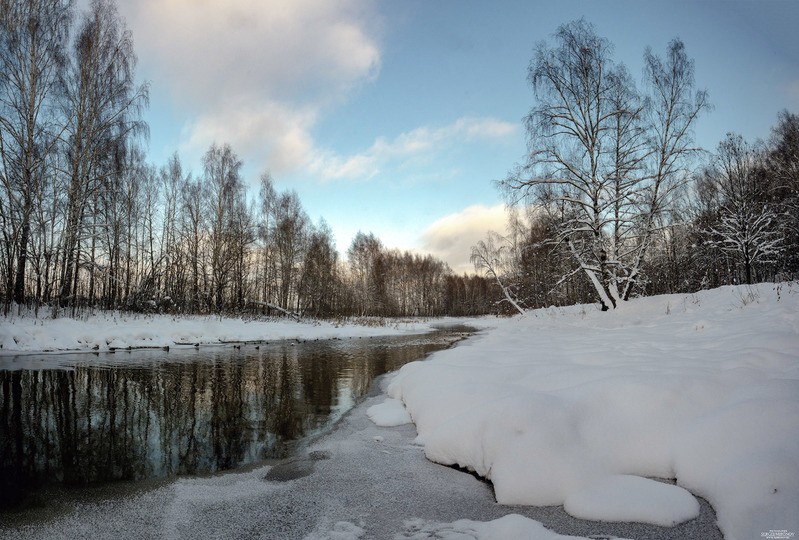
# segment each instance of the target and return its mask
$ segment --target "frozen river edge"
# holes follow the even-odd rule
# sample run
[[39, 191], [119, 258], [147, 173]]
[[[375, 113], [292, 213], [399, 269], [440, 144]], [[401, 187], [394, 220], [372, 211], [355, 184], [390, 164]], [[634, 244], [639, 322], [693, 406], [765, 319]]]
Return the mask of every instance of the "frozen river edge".
[[[531, 538], [557, 539], [566, 534], [590, 538], [681, 539], [722, 539], [712, 507], [702, 499], [700, 517], [670, 528], [636, 523], [613, 523], [576, 519], [559, 507], [504, 506], [496, 503], [490, 484], [460, 470], [433, 463], [425, 458], [423, 448], [413, 442], [417, 434], [413, 423], [391, 428], [377, 426], [367, 417], [367, 409], [386, 400], [383, 391], [392, 374], [377, 379], [369, 396], [342, 418], [335, 429], [311, 443], [299, 457], [291, 458], [289, 465], [279, 464], [204, 478], [183, 478], [150, 490], [128, 493], [123, 489], [118, 497], [80, 503], [69, 513], [35, 524], [13, 529], [0, 526], [1, 538], [190, 538], [335, 539], [446, 538], [450, 535], [468, 534], [457, 538], [513, 538], [513, 531], [542, 533]], [[529, 520], [540, 522], [547, 530]]]
[[392, 374], [376, 380], [372, 394], [346, 415], [334, 431], [312, 444], [308, 451], [317, 455], [323, 453], [330, 458], [317, 461], [312, 475], [293, 481], [297, 492], [307, 503], [325, 504], [312, 538], [348, 538], [348, 530], [352, 538], [446, 538], [448, 533], [474, 534], [474, 538], [505, 538], [502, 525], [482, 527], [475, 523], [455, 523], [459, 520], [487, 522], [511, 515], [522, 516], [541, 523], [552, 532], [539, 538], [558, 538], [560, 534], [593, 538], [678, 539], [722, 539], [714, 511], [706, 501], [700, 499], [701, 511], [697, 518], [673, 527], [666, 527], [636, 523], [604, 522], [577, 519], [566, 513], [562, 506], [535, 507], [531, 506], [509, 506], [496, 503], [490, 483], [457, 469], [436, 464], [426, 459], [422, 447], [414, 443], [417, 433], [413, 423], [391, 428], [377, 426], [367, 416], [366, 411], [372, 406], [383, 402], [386, 396], [382, 392]]

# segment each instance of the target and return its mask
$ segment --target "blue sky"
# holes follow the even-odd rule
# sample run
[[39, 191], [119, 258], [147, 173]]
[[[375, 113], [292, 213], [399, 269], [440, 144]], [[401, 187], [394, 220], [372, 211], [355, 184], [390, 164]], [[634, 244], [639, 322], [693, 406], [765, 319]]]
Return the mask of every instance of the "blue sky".
[[615, 45], [615, 57], [639, 77], [644, 47], [663, 52], [671, 38], [681, 37], [695, 62], [697, 86], [708, 90], [715, 109], [696, 124], [697, 143], [711, 150], [729, 130], [751, 139], [766, 138], [781, 109], [799, 112], [799, 1], [784, 0], [652, 2], [640, 1], [517, 1], [225, 0], [122, 0], [119, 6], [135, 37], [140, 77], [151, 82], [151, 106], [145, 116], [150, 125], [149, 160], [160, 166], [175, 150], [194, 175], [201, 174], [200, 157], [212, 142], [228, 142], [245, 162], [244, 177], [255, 186], [261, 173], [269, 169], [279, 190], [295, 189], [312, 220], [323, 218], [331, 225], [340, 251], [345, 251], [356, 231], [374, 232], [387, 246], [431, 252], [459, 271], [468, 269], [469, 248], [489, 230], [503, 228], [502, 198], [491, 182], [501, 178], [527, 151], [521, 119], [535, 102], [525, 76], [536, 42], [549, 39], [559, 25], [582, 16]]

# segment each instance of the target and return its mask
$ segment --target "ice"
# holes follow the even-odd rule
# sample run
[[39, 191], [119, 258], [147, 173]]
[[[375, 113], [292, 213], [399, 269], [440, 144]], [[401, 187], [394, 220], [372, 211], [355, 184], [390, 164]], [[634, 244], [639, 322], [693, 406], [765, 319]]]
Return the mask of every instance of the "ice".
[[304, 540], [358, 540], [365, 537], [366, 531], [361, 527], [349, 522], [341, 521], [334, 524], [331, 530], [327, 530], [323, 527], [311, 534], [306, 536]]
[[558, 534], [544, 527], [540, 522], [515, 514], [510, 514], [498, 519], [486, 522], [467, 520], [460, 520], [450, 523], [440, 523], [418, 519], [405, 521], [405, 531], [401, 534], [396, 534], [395, 539], [422, 540], [434, 539], [453, 540], [485, 540], [508, 539], [543, 540], [589, 540], [585, 537], [567, 536]]

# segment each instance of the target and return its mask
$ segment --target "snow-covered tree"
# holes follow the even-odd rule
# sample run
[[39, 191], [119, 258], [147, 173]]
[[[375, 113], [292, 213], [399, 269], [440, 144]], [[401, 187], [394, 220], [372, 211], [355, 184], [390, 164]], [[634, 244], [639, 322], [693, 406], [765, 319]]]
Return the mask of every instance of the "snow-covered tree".
[[720, 195], [720, 220], [709, 231], [714, 239], [713, 244], [724, 252], [733, 254], [738, 257], [743, 267], [746, 283], [751, 284], [753, 280], [753, 269], [760, 264], [774, 263], [782, 250], [782, 235], [779, 229], [777, 215], [766, 201], [764, 190], [766, 186], [760, 174], [759, 165], [762, 160], [762, 152], [746, 143], [740, 135], [730, 134], [719, 145], [711, 174]]

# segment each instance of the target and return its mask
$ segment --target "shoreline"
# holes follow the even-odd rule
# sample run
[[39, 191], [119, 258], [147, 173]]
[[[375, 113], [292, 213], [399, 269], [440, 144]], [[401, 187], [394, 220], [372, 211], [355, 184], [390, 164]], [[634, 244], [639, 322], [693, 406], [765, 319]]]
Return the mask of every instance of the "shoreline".
[[476, 318], [456, 318], [452, 317], [384, 320], [379, 324], [369, 324], [362, 320], [339, 321], [309, 320], [300, 322], [283, 319], [250, 320], [241, 318], [190, 315], [184, 316], [158, 315], [116, 315], [112, 313], [102, 313], [83, 320], [74, 319], [0, 318], [0, 358], [34, 354], [96, 353], [121, 352], [140, 350], [163, 350], [209, 346], [229, 346], [234, 347], [264, 345], [280, 341], [308, 341], [328, 339], [352, 339], [428, 333], [440, 326], [458, 325], [483, 326]]
[[[421, 520], [426, 523], [444, 526], [453, 521], [464, 519], [484, 522], [515, 514], [537, 521], [557, 534], [605, 538], [633, 538], [641, 540], [723, 539], [716, 523], [715, 513], [708, 502], [698, 497], [701, 509], [698, 517], [673, 527], [666, 527], [636, 523], [589, 521], [572, 517], [560, 506], [535, 507], [531, 506], [509, 506], [496, 503], [491, 483], [467, 471], [434, 463], [425, 457], [423, 448], [415, 444], [416, 429], [414, 424], [392, 427], [378, 427], [365, 414], [370, 406], [381, 403], [387, 397], [383, 391], [393, 374], [387, 374], [376, 381], [370, 394], [343, 417], [335, 428], [308, 446], [308, 452], [328, 452], [331, 458], [316, 463], [315, 472], [309, 477], [318, 476], [317, 480], [304, 480], [303, 489], [319, 490], [321, 498], [334, 491], [329, 488], [346, 483], [346, 479], [356, 475], [363, 477], [366, 484], [379, 485], [384, 477], [388, 485], [381, 488], [379, 497], [368, 503], [351, 495], [346, 497], [348, 505], [326, 515], [317, 532], [320, 538], [327, 538], [330, 532], [325, 527], [341, 522], [350, 523], [366, 531], [364, 538], [390, 538], [409, 533], [406, 523]], [[310, 488], [312, 483], [329, 487]], [[403, 493], [410, 496], [396, 497]]]
[[648, 540], [723, 539], [710, 504], [700, 498], [701, 511], [699, 517], [674, 527], [580, 520], [566, 513], [562, 506], [538, 507], [501, 505], [495, 502], [491, 484], [467, 472], [434, 463], [426, 458], [422, 447], [414, 443], [416, 432], [415, 424], [380, 428], [367, 417], [367, 409], [388, 397], [383, 392], [393, 373], [376, 378], [368, 394], [331, 429], [300, 448], [297, 456], [282, 461], [212, 476], [182, 478], [150, 488], [132, 485], [123, 487], [118, 494], [96, 501], [76, 498], [72, 509], [43, 518], [39, 523], [0, 528], [0, 538], [38, 539], [49, 538], [183, 538], [342, 539], [438, 538], [442, 532], [453, 531], [453, 522], [465, 519], [485, 523], [513, 514], [537, 521], [553, 533], [606, 539], [617, 538]]

